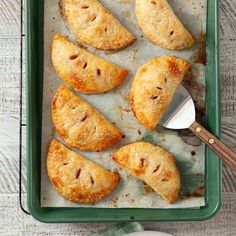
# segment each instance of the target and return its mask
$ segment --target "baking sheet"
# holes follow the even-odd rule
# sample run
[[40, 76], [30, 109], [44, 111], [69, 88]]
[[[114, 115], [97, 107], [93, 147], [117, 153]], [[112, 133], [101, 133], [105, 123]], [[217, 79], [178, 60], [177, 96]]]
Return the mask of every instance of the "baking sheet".
[[[79, 95], [91, 104], [106, 117], [125, 134], [125, 138], [115, 147], [106, 151], [100, 152], [83, 152], [75, 150], [84, 156], [110, 170], [116, 171], [120, 174], [122, 179], [118, 187], [111, 195], [91, 207], [114, 208], [176, 208], [199, 207], [205, 205], [204, 194], [204, 164], [205, 160], [204, 145], [195, 137], [185, 130], [179, 132], [168, 130], [158, 127], [157, 131], [151, 132], [143, 127], [136, 119], [130, 110], [127, 98], [129, 93], [130, 85], [134, 77], [137, 68], [150, 59], [157, 56], [166, 55], [174, 55], [190, 61], [193, 63], [192, 71], [188, 74], [184, 84], [191, 92], [197, 106], [198, 117], [202, 120], [204, 116], [204, 80], [205, 76], [204, 55], [204, 37], [206, 29], [206, 12], [207, 0], [201, 0], [197, 1], [191, 0], [177, 0], [169, 1], [178, 16], [191, 31], [198, 41], [191, 50], [183, 50], [179, 52], [166, 50], [154, 45], [147, 40], [143, 35], [137, 24], [134, 12], [134, 0], [100, 0], [120, 21], [124, 25], [137, 37], [136, 42], [127, 48], [118, 52], [106, 52], [87, 47], [89, 51], [129, 70], [129, 75], [121, 86], [105, 94], [95, 95]], [[147, 186], [139, 180], [131, 176], [110, 160], [110, 154], [125, 144], [137, 141], [138, 140], [145, 140], [159, 145], [165, 148], [174, 154], [181, 172], [182, 184], [180, 200], [171, 205], [163, 200]], [[68, 36], [72, 40], [76, 40], [75, 36], [63, 18], [62, 1], [52, 0], [45, 0], [44, 21], [44, 83], [42, 147], [41, 202], [41, 207], [87, 207], [92, 205], [84, 205], [72, 203], [57, 194], [48, 179], [45, 165], [48, 146], [55, 134], [51, 120], [51, 101], [56, 90], [62, 82], [57, 75], [51, 63], [51, 44], [55, 34], [58, 33]]]

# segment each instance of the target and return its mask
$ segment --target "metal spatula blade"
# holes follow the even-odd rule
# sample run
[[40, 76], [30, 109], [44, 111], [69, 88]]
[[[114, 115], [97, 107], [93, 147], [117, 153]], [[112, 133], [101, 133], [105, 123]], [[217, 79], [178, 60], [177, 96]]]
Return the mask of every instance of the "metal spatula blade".
[[167, 110], [162, 117], [159, 123], [162, 126], [171, 129], [185, 129], [190, 127], [191, 125], [195, 120], [195, 107], [192, 98], [187, 90], [181, 85], [176, 89], [176, 91], [172, 101]]
[[231, 149], [223, 143], [199, 124], [195, 120], [196, 113], [195, 112], [195, 106], [192, 98], [189, 93], [184, 87], [180, 85], [177, 89], [175, 93], [172, 101], [167, 110], [162, 117], [159, 123], [162, 126], [169, 129], [183, 129], [188, 128], [215, 152], [225, 163], [227, 165], [231, 168], [236, 171], [236, 153]]

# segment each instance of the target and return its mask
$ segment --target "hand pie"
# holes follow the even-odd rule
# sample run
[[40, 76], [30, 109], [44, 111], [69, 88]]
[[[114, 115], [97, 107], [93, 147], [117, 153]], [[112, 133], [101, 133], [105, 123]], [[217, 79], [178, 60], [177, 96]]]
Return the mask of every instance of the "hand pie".
[[69, 41], [65, 37], [58, 35], [56, 35], [53, 41], [52, 48], [52, 61], [55, 68], [60, 78], [63, 80], [76, 90], [81, 93], [87, 94], [102, 93], [112, 89], [122, 83], [128, 73], [128, 71], [121, 68], [109, 62], [90, 53]]
[[82, 150], [89, 150], [94, 151], [103, 150], [113, 146], [119, 142], [122, 137], [122, 135], [120, 131], [109, 123], [105, 118], [90, 105], [78, 96], [77, 96], [72, 92], [65, 86], [63, 84], [57, 91], [53, 99], [52, 106], [52, 118], [54, 126], [57, 131], [61, 137], [66, 143], [72, 147], [81, 149]]
[[185, 74], [188, 70], [190, 66], [189, 63], [181, 59], [174, 57], [167, 56], [163, 56], [152, 59], [143, 65], [138, 69], [134, 80], [131, 87], [130, 98], [131, 108], [133, 112], [139, 121], [146, 127], [153, 131], [160, 120], [163, 114], [167, 109], [172, 100], [174, 93], [176, 89], [183, 79]]
[[194, 44], [195, 40], [191, 34], [182, 24], [175, 14], [170, 6], [166, 0], [136, 0], [136, 4], [135, 8], [137, 20], [139, 25], [146, 36], [149, 40], [158, 45], [164, 48], [175, 50], [178, 50], [191, 47]]
[[174, 159], [172, 155], [165, 150], [157, 146], [155, 146], [149, 143], [141, 142], [137, 142], [123, 147], [116, 152], [112, 155], [112, 159], [120, 165], [131, 174], [136, 177], [142, 180], [148, 185], [164, 199], [169, 203], [173, 203], [178, 197], [180, 189], [180, 175]]
[[74, 202], [85, 203], [94, 203], [105, 197], [111, 193], [116, 187], [119, 181], [119, 176], [115, 174], [108, 171], [100, 166], [72, 151], [67, 148], [56, 140], [54, 139], [51, 143], [49, 149], [47, 159], [47, 172], [50, 180], [53, 185], [60, 194], [67, 199]]
[[94, 47], [105, 50], [110, 50], [123, 48], [133, 43], [135, 39], [133, 35], [119, 23], [119, 21], [106, 9], [102, 5], [99, 1], [95, 0], [65, 0], [65, 11], [66, 17], [71, 27], [75, 32], [78, 38], [84, 42]]

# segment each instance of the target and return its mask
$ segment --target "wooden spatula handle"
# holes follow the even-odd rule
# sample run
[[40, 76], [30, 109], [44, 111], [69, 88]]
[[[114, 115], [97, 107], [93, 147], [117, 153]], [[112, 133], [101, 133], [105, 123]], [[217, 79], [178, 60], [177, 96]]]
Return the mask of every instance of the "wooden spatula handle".
[[236, 153], [226, 145], [209, 132], [206, 129], [196, 122], [195, 122], [188, 128], [197, 136], [215, 152], [218, 156], [220, 158], [225, 162], [225, 164], [235, 171], [236, 171]]

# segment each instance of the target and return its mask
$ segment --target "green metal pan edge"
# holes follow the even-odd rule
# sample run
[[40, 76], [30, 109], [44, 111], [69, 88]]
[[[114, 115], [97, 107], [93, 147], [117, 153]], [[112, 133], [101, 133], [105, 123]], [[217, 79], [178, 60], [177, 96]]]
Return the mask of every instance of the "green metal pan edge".
[[[205, 220], [209, 219], [215, 215], [220, 206], [221, 200], [221, 163], [214, 153], [207, 148], [206, 151], [206, 168], [205, 185], [206, 206], [199, 209], [133, 209], [129, 208], [123, 209], [79, 208], [42, 208], [40, 205], [41, 152], [42, 114], [43, 73], [43, 24], [44, 0], [25, 0], [26, 12], [26, 79], [27, 89], [26, 93], [27, 101], [27, 198], [29, 210], [33, 217], [42, 222], [53, 223], [80, 222], [122, 222], [139, 221], [143, 222], [148, 221], [192, 221]], [[220, 91], [219, 68], [219, 29], [218, 14], [219, 4], [217, 0], [208, 0], [207, 42], [208, 58], [208, 62], [206, 70], [207, 82], [207, 95], [206, 99], [207, 109], [207, 128], [217, 136], [219, 137], [220, 133]]]

